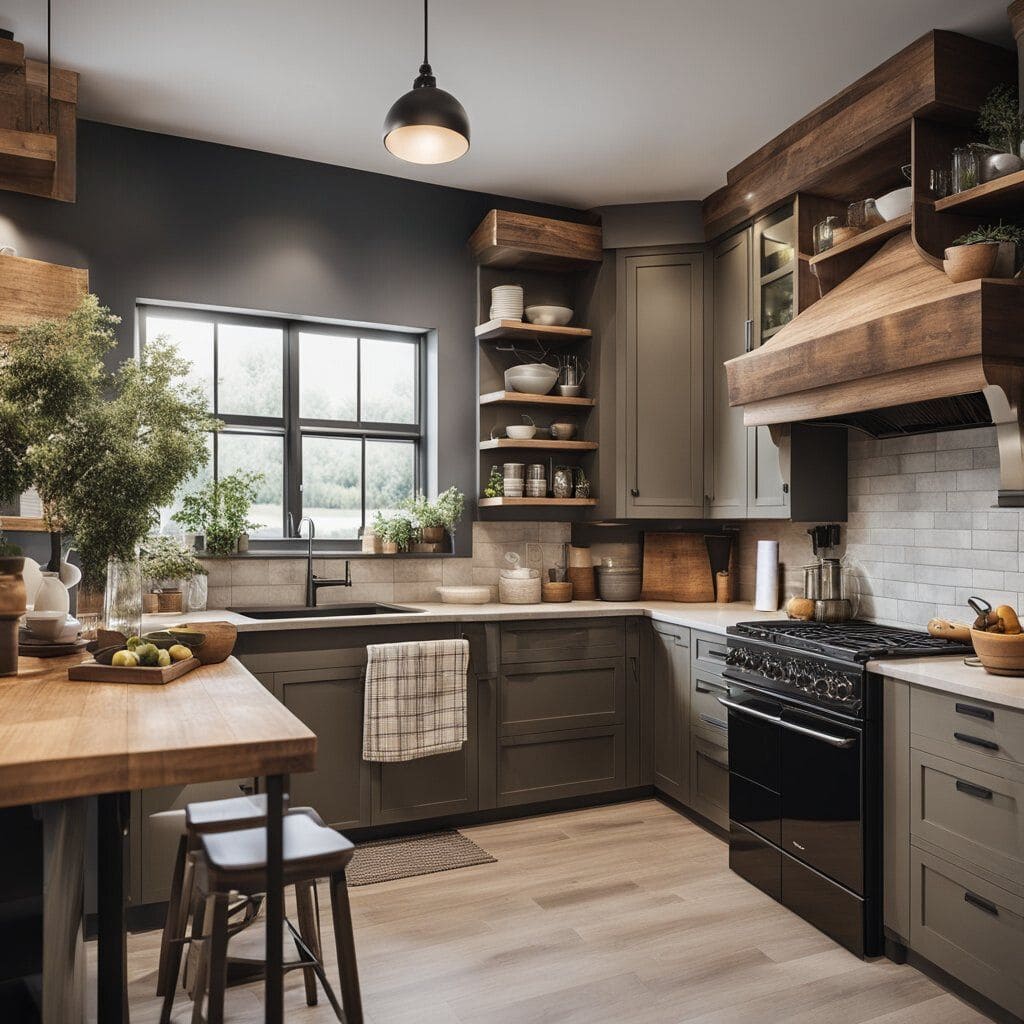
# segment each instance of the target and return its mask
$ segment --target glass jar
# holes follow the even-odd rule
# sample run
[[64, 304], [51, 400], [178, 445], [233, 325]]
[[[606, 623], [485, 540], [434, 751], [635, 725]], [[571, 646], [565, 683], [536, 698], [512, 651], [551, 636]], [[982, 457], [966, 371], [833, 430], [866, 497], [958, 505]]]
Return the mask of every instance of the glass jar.
[[815, 225], [813, 231], [813, 242], [815, 254], [819, 254], [831, 248], [833, 243], [832, 233], [835, 227], [841, 226], [841, 219], [836, 216], [829, 216]]
[[571, 498], [573, 494], [574, 483], [573, 476], [574, 476], [572, 467], [560, 466], [555, 468], [553, 475], [552, 491], [555, 498]]
[[141, 635], [142, 607], [142, 577], [140, 561], [137, 555], [131, 559], [111, 559], [108, 563], [104, 605], [104, 629], [120, 632], [126, 637]]
[[951, 172], [951, 190], [954, 195], [975, 187], [979, 181], [979, 167], [977, 153], [971, 147], [964, 146], [953, 149]]

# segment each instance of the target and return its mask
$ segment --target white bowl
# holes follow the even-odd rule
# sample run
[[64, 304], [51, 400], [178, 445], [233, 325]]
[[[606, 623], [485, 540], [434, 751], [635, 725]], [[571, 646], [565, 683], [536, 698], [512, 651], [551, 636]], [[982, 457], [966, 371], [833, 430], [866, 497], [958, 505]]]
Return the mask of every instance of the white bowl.
[[25, 624], [28, 631], [34, 638], [53, 641], [57, 640], [64, 634], [67, 617], [66, 613], [55, 611], [36, 611], [25, 613]]
[[557, 380], [559, 375], [559, 369], [542, 363], [535, 363], [516, 366], [506, 370], [504, 376], [506, 389], [523, 393], [544, 395], [549, 393]]
[[512, 439], [530, 440], [537, 434], [537, 427], [534, 425], [511, 425], [506, 428], [507, 436]]
[[491, 598], [490, 588], [486, 586], [468, 586], [443, 586], [437, 589], [442, 602], [452, 604], [484, 604], [489, 602]]
[[574, 312], [572, 308], [556, 305], [533, 305], [525, 307], [524, 313], [528, 322], [545, 326], [566, 326], [572, 318]]
[[885, 221], [890, 221], [911, 212], [913, 189], [909, 186], [894, 190], [875, 200], [876, 208]]

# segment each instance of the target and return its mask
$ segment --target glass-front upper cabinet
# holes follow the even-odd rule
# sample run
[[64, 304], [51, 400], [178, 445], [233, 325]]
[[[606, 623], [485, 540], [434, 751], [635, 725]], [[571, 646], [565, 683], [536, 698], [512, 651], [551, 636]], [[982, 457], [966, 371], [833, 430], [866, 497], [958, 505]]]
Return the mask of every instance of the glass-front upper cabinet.
[[757, 275], [758, 344], [765, 342], [792, 320], [795, 314], [795, 290], [797, 259], [796, 252], [796, 218], [793, 205], [789, 204], [755, 222], [755, 268]]

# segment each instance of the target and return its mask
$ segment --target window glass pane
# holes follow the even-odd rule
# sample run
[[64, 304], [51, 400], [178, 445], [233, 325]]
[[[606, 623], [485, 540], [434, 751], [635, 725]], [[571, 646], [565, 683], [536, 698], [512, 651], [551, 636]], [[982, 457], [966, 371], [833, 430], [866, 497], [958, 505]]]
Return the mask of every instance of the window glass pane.
[[401, 501], [413, 496], [415, 487], [415, 461], [416, 445], [411, 442], [368, 440], [366, 444], [366, 486], [367, 520], [372, 522], [374, 511], [381, 510], [393, 512]]
[[180, 534], [184, 532], [184, 528], [171, 520], [172, 515], [181, 508], [183, 497], [198, 490], [213, 478], [213, 434], [208, 434], [206, 441], [208, 459], [206, 465], [200, 469], [197, 474], [180, 484], [169, 506], [159, 509], [160, 525], [156, 532], [163, 534]]
[[212, 323], [180, 319], [162, 316], [146, 315], [145, 320], [146, 344], [164, 335], [173, 343], [179, 355], [192, 364], [187, 383], [201, 388], [207, 399], [207, 407], [213, 410], [214, 350], [214, 328]]
[[410, 424], [416, 422], [416, 368], [418, 347], [416, 343], [373, 339], [361, 339], [361, 420], [370, 423], [397, 423]]
[[299, 333], [300, 389], [300, 417], [310, 419], [356, 421], [358, 415], [356, 387], [357, 363], [357, 342], [355, 337], [304, 332]]
[[251, 434], [234, 434], [222, 432], [218, 437], [217, 471], [219, 479], [233, 472], [252, 472], [263, 473], [265, 477], [250, 512], [251, 520], [262, 525], [249, 534], [254, 537], [281, 537], [283, 533], [284, 508], [284, 446], [283, 437]]
[[302, 441], [303, 503], [303, 515], [313, 518], [316, 529], [316, 536], [340, 539], [355, 539], [362, 524], [361, 461], [362, 442], [358, 439], [313, 437], [306, 436]]
[[283, 416], [283, 331], [278, 328], [231, 324], [218, 324], [218, 412], [231, 415], [279, 417]]

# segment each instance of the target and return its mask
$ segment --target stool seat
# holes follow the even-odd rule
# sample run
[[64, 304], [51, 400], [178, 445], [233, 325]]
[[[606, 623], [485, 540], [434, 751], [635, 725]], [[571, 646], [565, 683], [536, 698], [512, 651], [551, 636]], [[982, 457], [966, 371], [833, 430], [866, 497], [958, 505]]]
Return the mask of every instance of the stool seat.
[[252, 828], [265, 825], [267, 820], [267, 794], [254, 794], [218, 800], [188, 803], [185, 810], [187, 829], [197, 833], [218, 832], [241, 828]]

